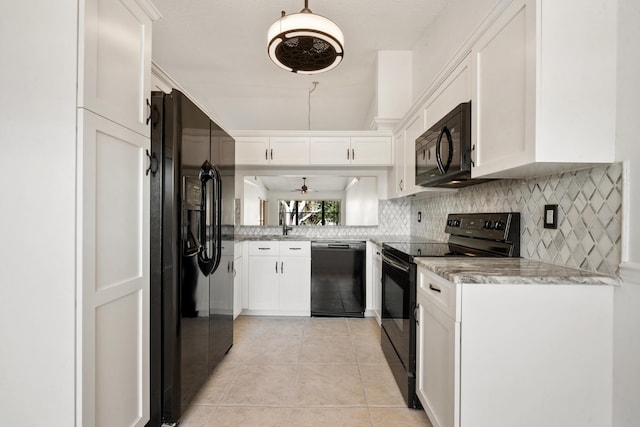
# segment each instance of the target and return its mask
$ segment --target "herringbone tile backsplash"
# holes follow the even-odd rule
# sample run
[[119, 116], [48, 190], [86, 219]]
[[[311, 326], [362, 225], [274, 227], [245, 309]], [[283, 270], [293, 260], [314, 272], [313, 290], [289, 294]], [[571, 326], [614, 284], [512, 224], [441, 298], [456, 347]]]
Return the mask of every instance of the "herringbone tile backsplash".
[[[456, 192], [413, 201], [410, 209], [411, 234], [439, 240], [446, 240], [447, 236], [444, 232], [445, 216], [450, 213], [514, 211], [521, 213], [521, 257], [612, 275], [616, 275], [621, 257], [622, 164], [614, 164], [555, 175], [526, 179], [499, 180], [460, 189]], [[558, 204], [558, 229], [545, 229], [543, 226], [544, 204]], [[423, 222], [417, 223], [418, 211], [422, 213]]]

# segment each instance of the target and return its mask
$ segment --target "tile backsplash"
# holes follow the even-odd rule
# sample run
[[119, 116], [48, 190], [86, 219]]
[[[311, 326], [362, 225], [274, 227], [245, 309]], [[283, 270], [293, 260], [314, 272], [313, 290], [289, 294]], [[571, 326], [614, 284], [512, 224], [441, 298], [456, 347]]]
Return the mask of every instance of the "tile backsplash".
[[[456, 192], [412, 201], [410, 211], [410, 234], [438, 240], [446, 240], [447, 236], [443, 231], [447, 213], [516, 211], [521, 213], [521, 257], [564, 266], [594, 271], [609, 275], [616, 275], [621, 257], [622, 165], [618, 163], [554, 175], [527, 179], [508, 179], [494, 181], [460, 189]], [[558, 229], [545, 229], [543, 226], [544, 204], [558, 204]], [[417, 217], [419, 211], [422, 215], [422, 221], [418, 224]]]

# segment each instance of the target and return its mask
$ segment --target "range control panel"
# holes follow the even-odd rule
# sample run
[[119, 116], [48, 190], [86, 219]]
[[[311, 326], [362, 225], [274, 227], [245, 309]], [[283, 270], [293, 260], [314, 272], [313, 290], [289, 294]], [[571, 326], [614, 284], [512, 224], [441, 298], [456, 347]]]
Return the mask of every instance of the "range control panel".
[[499, 241], [510, 241], [519, 240], [520, 226], [520, 213], [508, 212], [510, 213], [477, 213], [449, 214], [446, 223], [445, 232], [453, 235]]

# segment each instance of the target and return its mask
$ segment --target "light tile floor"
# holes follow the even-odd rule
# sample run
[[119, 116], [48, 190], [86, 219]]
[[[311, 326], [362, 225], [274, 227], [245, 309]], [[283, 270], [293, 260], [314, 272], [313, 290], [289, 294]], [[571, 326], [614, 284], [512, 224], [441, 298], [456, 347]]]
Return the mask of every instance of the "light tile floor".
[[181, 427], [266, 426], [332, 426], [374, 427], [432, 426], [424, 411], [407, 408], [380, 349], [380, 329], [375, 319], [317, 318], [285, 318], [240, 316], [234, 323], [234, 346], [221, 364], [214, 372], [185, 413]]

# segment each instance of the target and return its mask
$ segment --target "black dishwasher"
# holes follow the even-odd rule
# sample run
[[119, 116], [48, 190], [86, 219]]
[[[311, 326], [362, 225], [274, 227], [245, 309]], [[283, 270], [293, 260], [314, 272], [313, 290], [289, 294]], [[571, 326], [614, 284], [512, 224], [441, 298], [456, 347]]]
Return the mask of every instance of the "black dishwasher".
[[366, 263], [366, 242], [311, 241], [311, 316], [338, 317], [364, 317], [365, 303]]

